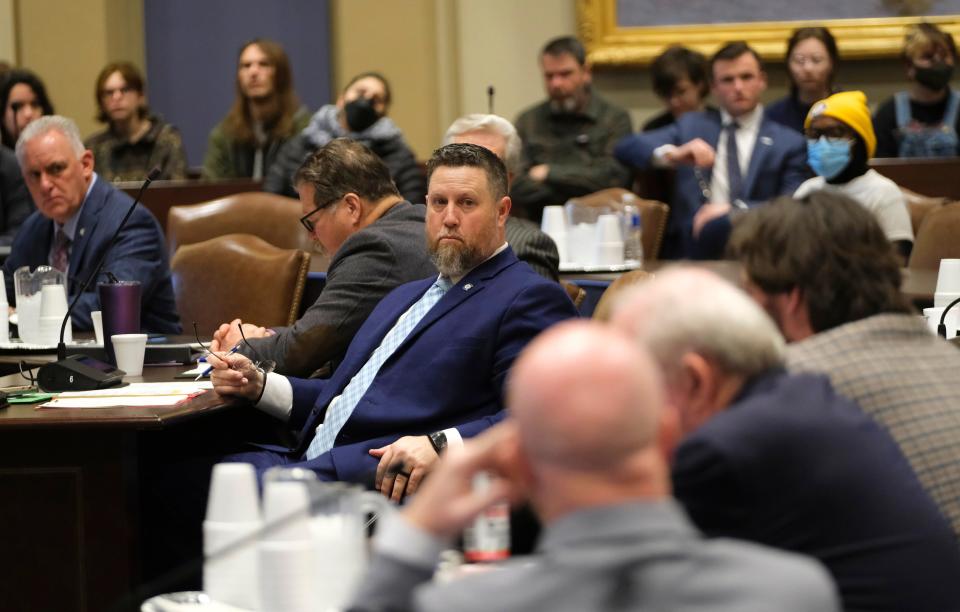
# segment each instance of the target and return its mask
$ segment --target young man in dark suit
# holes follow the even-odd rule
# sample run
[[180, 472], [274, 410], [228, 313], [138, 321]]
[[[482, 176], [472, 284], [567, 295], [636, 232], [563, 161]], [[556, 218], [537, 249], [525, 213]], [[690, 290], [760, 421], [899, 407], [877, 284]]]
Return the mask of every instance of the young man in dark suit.
[[721, 48], [710, 61], [711, 90], [721, 109], [686, 113], [673, 124], [655, 131], [632, 135], [620, 141], [615, 148], [615, 156], [623, 163], [636, 168], [673, 167], [677, 168], [673, 197], [661, 257], [671, 259], [712, 254], [717, 248], [711, 242], [701, 248], [697, 240], [705, 226], [722, 218], [721, 227], [707, 230], [708, 235], [718, 232], [722, 235], [721, 248], [729, 228], [726, 224], [726, 216], [733, 208], [742, 209], [758, 205], [775, 196], [791, 194], [810, 175], [806, 165], [806, 143], [801, 135], [765, 118], [760, 99], [768, 83], [758, 54], [743, 42], [732, 42]]

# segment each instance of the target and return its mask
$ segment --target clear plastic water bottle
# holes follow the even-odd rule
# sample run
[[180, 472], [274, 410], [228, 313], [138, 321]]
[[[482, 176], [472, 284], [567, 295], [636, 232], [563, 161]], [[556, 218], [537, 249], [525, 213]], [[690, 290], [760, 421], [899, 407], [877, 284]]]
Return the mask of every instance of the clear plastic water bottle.
[[626, 264], [633, 265], [640, 265], [643, 261], [642, 228], [639, 209], [636, 205], [636, 196], [629, 192], [624, 194], [621, 200], [624, 220], [624, 259]]

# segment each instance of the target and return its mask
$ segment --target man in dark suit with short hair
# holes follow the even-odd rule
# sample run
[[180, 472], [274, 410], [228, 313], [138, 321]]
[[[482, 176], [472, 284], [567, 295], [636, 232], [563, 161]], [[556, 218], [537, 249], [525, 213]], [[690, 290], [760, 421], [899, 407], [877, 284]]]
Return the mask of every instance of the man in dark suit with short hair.
[[[721, 109], [686, 113], [673, 124], [658, 130], [629, 136], [617, 144], [614, 155], [623, 163], [636, 168], [677, 167], [671, 209], [661, 254], [664, 259], [717, 255], [724, 245], [729, 228], [727, 215], [731, 209], [756, 206], [775, 196], [790, 194], [810, 175], [806, 163], [806, 143], [801, 135], [766, 118], [759, 100], [768, 83], [758, 54], [743, 42], [733, 42], [724, 46], [711, 59], [711, 89]], [[699, 244], [702, 232], [704, 245]], [[737, 163], [730, 163], [735, 155]]]
[[[181, 333], [181, 327], [174, 296], [166, 247], [159, 224], [150, 212], [138, 204], [114, 245], [111, 240], [133, 201], [94, 173], [93, 152], [84, 149], [76, 124], [65, 117], [52, 115], [43, 117], [29, 124], [19, 136], [16, 152], [23, 176], [37, 209], [22, 225], [3, 267], [8, 299], [13, 305], [15, 297], [13, 273], [22, 266], [50, 265], [63, 271], [67, 275], [69, 296], [72, 300], [105, 251], [109, 250], [103, 269], [123, 281], [139, 281], [141, 285], [141, 327], [144, 332]], [[100, 309], [95, 282], [90, 285], [77, 303], [72, 315], [73, 324], [77, 330], [93, 330], [91, 312]]]
[[[517, 259], [505, 240], [504, 226], [512, 204], [507, 194], [507, 174], [504, 165], [489, 149], [471, 144], [451, 144], [437, 150], [428, 164], [427, 243], [440, 275], [400, 286], [381, 301], [357, 332], [341, 364], [329, 379], [291, 379], [261, 372], [245, 356], [225, 356], [223, 362], [212, 357], [214, 387], [218, 392], [257, 401], [257, 407], [284, 420], [298, 432], [296, 445], [229, 457], [253, 463], [262, 470], [274, 465], [296, 465], [314, 470], [321, 478], [371, 484], [395, 499], [414, 492], [447, 444], [458, 444], [502, 419], [504, 380], [516, 356], [533, 337], [557, 321], [577, 316], [575, 309], [559, 284], [542, 278]], [[404, 465], [399, 474], [388, 468]]]
[[614, 321], [653, 353], [664, 371], [669, 404], [677, 408], [684, 437], [675, 451], [672, 470], [674, 493], [697, 525], [709, 536], [737, 537], [813, 556], [826, 566], [835, 579], [846, 610], [952, 610], [960, 600], [960, 551], [947, 521], [927, 493], [889, 433], [851, 401], [836, 393], [825, 375], [788, 375], [784, 370], [784, 342], [771, 319], [746, 294], [704, 270], [682, 269], [666, 272], [639, 286], [621, 305]]

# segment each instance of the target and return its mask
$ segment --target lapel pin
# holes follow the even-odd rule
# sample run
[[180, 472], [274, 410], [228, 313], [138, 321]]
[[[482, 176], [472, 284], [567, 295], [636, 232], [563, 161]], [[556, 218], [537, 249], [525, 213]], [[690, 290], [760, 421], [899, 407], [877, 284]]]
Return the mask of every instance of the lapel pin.
[[81, 227], [79, 230], [79, 234], [81, 237], [84, 236], [85, 232], [85, 228]]
[[464, 291], [468, 291], [473, 288], [473, 285], [470, 283], [468, 283], [464, 285], [463, 288]]
[[761, 143], [767, 146], [769, 146], [773, 144], [773, 139], [767, 136], [763, 136], [759, 139]]

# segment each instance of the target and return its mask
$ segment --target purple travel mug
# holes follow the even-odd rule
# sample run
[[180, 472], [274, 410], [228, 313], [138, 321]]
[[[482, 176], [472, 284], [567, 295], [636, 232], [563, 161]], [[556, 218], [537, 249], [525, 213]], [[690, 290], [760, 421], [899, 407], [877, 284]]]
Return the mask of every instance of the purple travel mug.
[[104, 342], [108, 360], [111, 364], [117, 365], [111, 338], [114, 334], [140, 333], [141, 285], [139, 281], [120, 281], [116, 283], [104, 283], [98, 284], [98, 292], [102, 315]]

